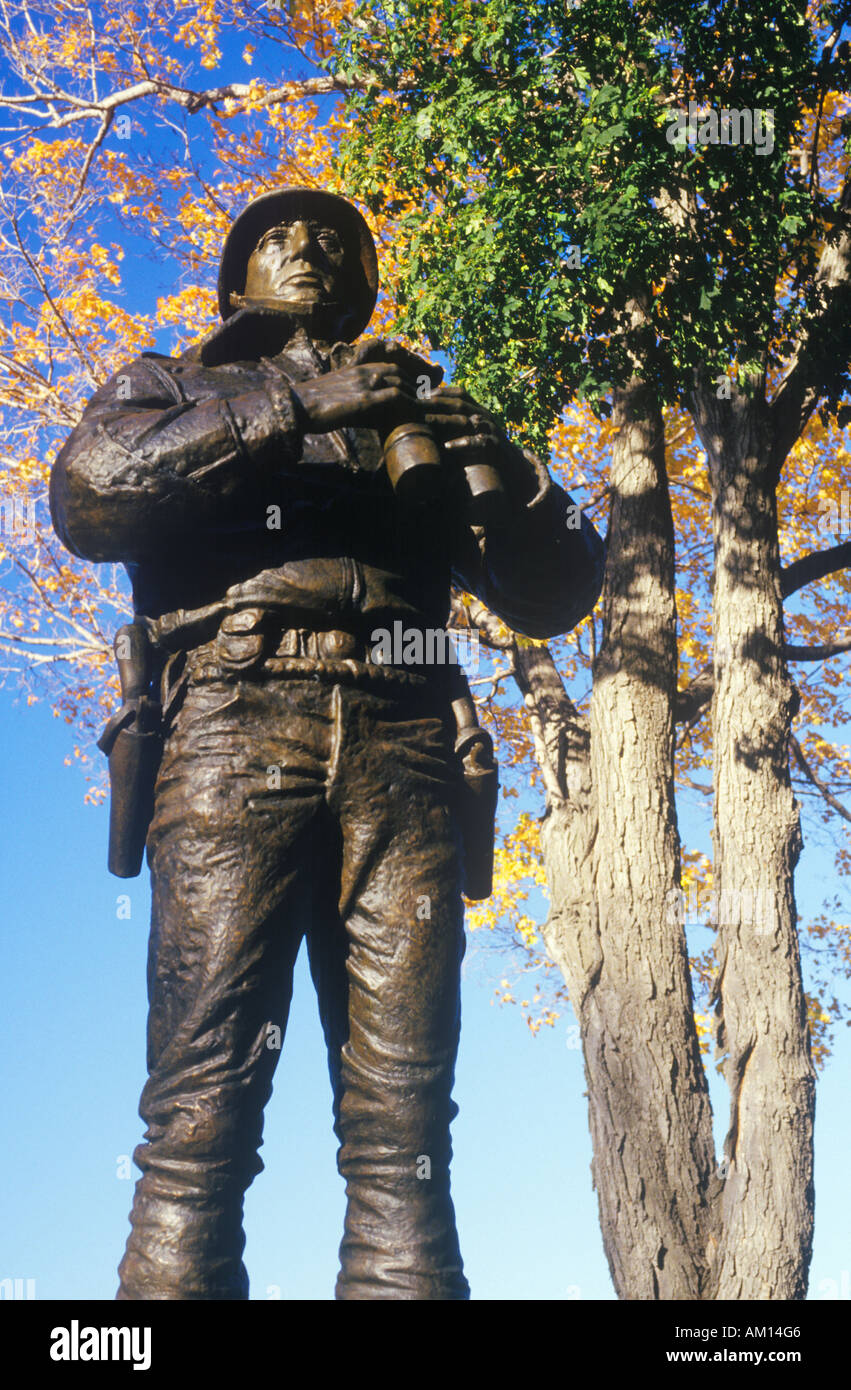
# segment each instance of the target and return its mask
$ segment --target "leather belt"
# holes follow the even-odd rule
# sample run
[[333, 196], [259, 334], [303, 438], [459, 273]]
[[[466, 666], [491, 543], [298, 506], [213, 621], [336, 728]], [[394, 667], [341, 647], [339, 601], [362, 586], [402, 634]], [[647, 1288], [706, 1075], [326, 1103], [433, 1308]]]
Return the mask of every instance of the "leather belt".
[[[362, 636], [342, 629], [315, 629], [284, 627], [275, 614], [260, 608], [244, 608], [224, 616], [213, 639], [186, 652], [180, 663], [180, 682], [190, 677], [194, 683], [240, 679], [295, 678], [373, 679], [382, 684], [392, 681], [421, 685], [429, 678], [422, 668], [386, 665], [371, 660], [370, 647]], [[177, 672], [171, 660], [164, 675], [168, 689], [163, 691], [163, 703], [168, 706]]]

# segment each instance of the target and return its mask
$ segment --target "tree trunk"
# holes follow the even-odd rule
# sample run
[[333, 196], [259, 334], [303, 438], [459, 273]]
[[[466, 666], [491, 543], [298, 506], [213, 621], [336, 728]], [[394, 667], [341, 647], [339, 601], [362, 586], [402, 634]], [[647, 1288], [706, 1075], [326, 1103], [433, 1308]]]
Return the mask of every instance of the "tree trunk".
[[629, 1299], [784, 1299], [805, 1297], [813, 1218], [812, 1149], [814, 1083], [798, 950], [793, 874], [800, 847], [799, 818], [790, 783], [788, 752], [796, 695], [783, 662], [783, 624], [772, 455], [757, 408], [746, 402], [697, 401], [696, 421], [711, 462], [715, 500], [714, 624], [715, 872], [720, 970], [715, 1009], [732, 1101], [722, 1180], [715, 1169], [708, 1093], [696, 1035], [684, 934], [679, 913], [679, 849], [674, 808], [673, 727], [676, 666], [673, 542], [660, 411], [637, 382], [615, 397], [616, 436], [601, 645], [588, 724], [573, 708], [546, 648], [518, 643], [514, 658], [548, 792], [542, 839], [552, 904], [544, 940], [565, 977], [583, 1038], [597, 1192], [604, 1243], [618, 1297]]
[[[521, 689], [542, 696], [536, 742], [550, 767], [548, 814], [541, 832], [553, 906], [544, 939], [565, 976], [583, 1037], [596, 1186], [605, 1248], [618, 1297], [628, 1299], [694, 1299], [706, 1295], [719, 1181], [715, 1173], [709, 1101], [695, 1026], [688, 963], [678, 903], [679, 855], [673, 780], [673, 707], [677, 669], [673, 534], [665, 468], [662, 413], [639, 383], [615, 396], [616, 422], [602, 648], [596, 664], [589, 737], [553, 695], [551, 677], [531, 655], [521, 662]], [[557, 754], [546, 724], [558, 713], [564, 738]]]
[[757, 405], [741, 399], [716, 403], [698, 402], [697, 419], [713, 474], [715, 557], [714, 594], [715, 675], [712, 711], [715, 798], [714, 835], [720, 974], [716, 1003], [718, 1046], [727, 1055], [726, 1073], [731, 1095], [730, 1129], [726, 1140], [721, 1239], [713, 1279], [718, 1299], [802, 1299], [805, 1295], [812, 1239], [814, 1079], [799, 958], [793, 876], [801, 844], [798, 812], [789, 775], [789, 744], [797, 697], [783, 659], [783, 623], [775, 491], [767, 465], [771, 453]]

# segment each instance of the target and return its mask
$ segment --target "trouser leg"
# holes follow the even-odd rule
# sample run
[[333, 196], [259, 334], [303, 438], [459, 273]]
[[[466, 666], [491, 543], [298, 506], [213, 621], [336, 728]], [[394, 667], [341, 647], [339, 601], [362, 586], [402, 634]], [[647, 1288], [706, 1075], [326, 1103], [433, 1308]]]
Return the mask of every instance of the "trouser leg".
[[[317, 982], [327, 993], [326, 1028], [330, 1051], [339, 1058], [336, 1111], [340, 1170], [346, 1181], [348, 1202], [337, 1299], [459, 1300], [468, 1298], [450, 1193], [450, 1124], [458, 1110], [451, 1098], [460, 1027], [460, 967], [464, 951], [459, 840], [454, 813], [455, 772], [446, 729], [436, 716], [404, 717], [385, 702], [342, 693], [338, 694], [341, 753], [332, 803], [339, 816], [343, 847], [342, 894], [339, 913], [347, 938], [345, 991], [329, 955], [324, 983], [319, 965]], [[341, 1021], [345, 995], [349, 1026]]]
[[[120, 1270], [122, 1299], [247, 1299], [249, 1282], [241, 1259], [244, 1243], [242, 1220], [244, 1192], [263, 1165], [257, 1154], [262, 1138], [262, 1120], [288, 1012], [298, 936], [281, 931], [280, 949], [254, 949], [279, 987], [274, 998], [267, 984], [247, 980], [243, 961], [234, 961], [219, 933], [213, 952], [181, 960], [182, 999], [173, 999], [173, 967], [162, 965], [172, 943], [175, 923], [186, 922], [185, 899], [165, 895], [157, 884], [158, 947], [154, 963], [148, 1081], [142, 1093], [139, 1111], [146, 1123], [145, 1143], [136, 1148], [135, 1161], [142, 1171], [131, 1213], [131, 1232]], [[218, 926], [236, 942], [245, 930], [220, 917]], [[167, 1033], [162, 1024], [165, 1015], [172, 1015]]]
[[118, 1298], [131, 1299], [219, 1300], [248, 1298], [248, 1280], [243, 1264], [242, 1208], [244, 1191], [259, 1171], [263, 1108], [268, 1098], [290, 1002], [293, 967], [303, 929], [299, 900], [311, 855], [310, 823], [321, 798], [309, 777], [299, 796], [272, 804], [264, 797], [270, 753], [252, 719], [251, 699], [232, 694], [217, 711], [213, 691], [197, 696], [190, 726], [179, 730], [164, 759], [150, 841], [153, 905], [149, 968], [148, 1080], [139, 1107], [148, 1130], [134, 1157], [143, 1175], [136, 1188]]

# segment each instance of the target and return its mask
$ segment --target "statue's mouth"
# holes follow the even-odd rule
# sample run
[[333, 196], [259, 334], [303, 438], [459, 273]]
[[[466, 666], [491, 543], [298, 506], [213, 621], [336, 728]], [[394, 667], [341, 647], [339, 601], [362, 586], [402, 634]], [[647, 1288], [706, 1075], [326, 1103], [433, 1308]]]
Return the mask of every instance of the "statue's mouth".
[[292, 287], [325, 289], [324, 278], [316, 271], [297, 271], [283, 277], [281, 283], [281, 289]]

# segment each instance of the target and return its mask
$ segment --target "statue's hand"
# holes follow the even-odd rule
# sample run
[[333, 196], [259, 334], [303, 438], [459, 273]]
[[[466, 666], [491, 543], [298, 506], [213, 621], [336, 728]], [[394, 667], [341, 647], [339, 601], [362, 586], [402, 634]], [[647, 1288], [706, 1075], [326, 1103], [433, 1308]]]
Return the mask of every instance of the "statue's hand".
[[455, 465], [462, 467], [475, 456], [477, 461], [489, 463], [508, 482], [515, 467], [517, 450], [488, 411], [460, 388], [448, 386], [433, 390], [426, 403], [424, 419], [431, 427], [447, 458]]
[[488, 411], [459, 387], [449, 386], [432, 391], [426, 405], [425, 422], [430, 425], [451, 467], [460, 471], [471, 464], [486, 464], [493, 468], [499, 476], [506, 491], [516, 502], [526, 503], [539, 492], [543, 481], [548, 481], [548, 475], [543, 463], [537, 468], [511, 440]]
[[429, 363], [393, 340], [371, 339], [359, 345], [351, 365], [299, 384], [295, 388], [306, 418], [306, 432], [322, 433], [346, 426], [387, 429], [400, 422], [419, 420], [423, 416], [424, 396], [442, 379], [442, 369]]
[[466, 452], [485, 450], [494, 454], [494, 464], [498, 467], [497, 452], [510, 441], [487, 411], [459, 387], [443, 386], [432, 391], [426, 400], [424, 420], [433, 428], [436, 437], [446, 451], [459, 459]]
[[370, 362], [392, 362], [416, 380], [417, 387], [418, 400], [428, 399], [443, 379], [443, 369], [411, 351], [396, 339], [374, 338], [363, 340], [357, 347], [351, 362], [355, 365]]
[[421, 414], [414, 383], [400, 368], [392, 363], [349, 366], [297, 385], [296, 392], [304, 413], [306, 433], [322, 433], [348, 426], [380, 429], [386, 421], [398, 415], [416, 419]]

